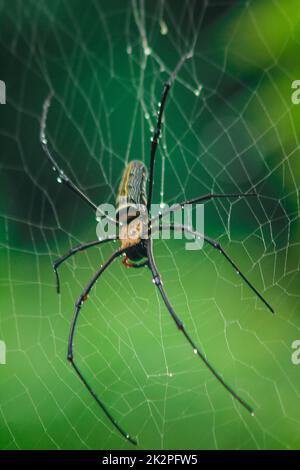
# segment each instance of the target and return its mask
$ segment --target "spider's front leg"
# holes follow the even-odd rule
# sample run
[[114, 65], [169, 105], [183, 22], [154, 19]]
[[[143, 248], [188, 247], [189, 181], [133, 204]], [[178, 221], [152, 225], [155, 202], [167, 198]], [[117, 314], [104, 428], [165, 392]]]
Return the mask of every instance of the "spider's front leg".
[[233, 199], [237, 199], [251, 197], [259, 197], [259, 194], [253, 191], [254, 192], [242, 193], [226, 193], [222, 194], [210, 193], [188, 200], [183, 201], [180, 203], [174, 204], [170, 207], [160, 213], [152, 219], [152, 223], [159, 219], [161, 220], [164, 216], [168, 215], [169, 213], [177, 211], [181, 209], [186, 205], [190, 205], [198, 203], [203, 203], [209, 201], [213, 199], [222, 199], [226, 198]]
[[226, 383], [220, 375], [210, 363], [204, 355], [196, 345], [193, 340], [187, 332], [182, 322], [174, 310], [168, 298], [163, 286], [161, 278], [156, 266], [153, 255], [152, 245], [152, 241], [149, 239], [147, 246], [147, 251], [149, 263], [149, 267], [152, 273], [153, 281], [158, 288], [162, 298], [169, 313], [173, 319], [177, 327], [183, 334], [197, 356], [203, 361], [206, 366], [215, 377], [232, 396], [254, 417], [254, 412], [252, 408]]
[[58, 165], [51, 152], [48, 145], [48, 140], [46, 134], [46, 126], [48, 113], [51, 103], [53, 97], [53, 93], [51, 92], [44, 102], [43, 106], [43, 110], [40, 125], [40, 142], [43, 149], [48, 159], [51, 164], [54, 171], [57, 172], [57, 180], [65, 185], [75, 193], [84, 201], [91, 207], [96, 211], [97, 210], [97, 206], [72, 182]]
[[71, 325], [68, 344], [68, 353], [67, 358], [69, 362], [70, 362], [76, 373], [86, 388], [99, 406], [113, 425], [124, 438], [133, 444], [137, 445], [137, 441], [134, 439], [120, 427], [108, 409], [104, 404], [98, 397], [93, 390], [77, 365], [74, 359], [73, 346], [74, 337], [76, 326], [83, 302], [87, 299], [89, 293], [95, 284], [102, 274], [110, 265], [115, 259], [126, 251], [118, 248], [100, 268], [89, 283], [80, 296], [75, 305], [75, 309]]
[[164, 85], [164, 87], [161, 101], [159, 111], [156, 128], [154, 135], [151, 142], [150, 165], [149, 187], [148, 191], [147, 206], [147, 210], [149, 211], [151, 206], [152, 200], [154, 173], [155, 158], [158, 144], [161, 132], [162, 121], [163, 115], [165, 108], [168, 95], [170, 89], [173, 82], [169, 79]]
[[170, 89], [174, 81], [176, 76], [183, 65], [186, 59], [190, 58], [190, 54], [186, 54], [181, 57], [175, 68], [164, 85], [160, 104], [159, 105], [159, 109], [155, 131], [151, 140], [150, 163], [150, 170], [148, 191], [147, 204], [147, 209], [149, 213], [152, 203], [153, 185], [154, 175], [155, 159], [160, 136], [161, 134], [162, 122]]
[[57, 176], [57, 181], [63, 184], [71, 190], [76, 194], [96, 212], [98, 211], [101, 215], [106, 217], [111, 222], [118, 225], [118, 221], [110, 217], [103, 212], [95, 203], [91, 201], [89, 197], [70, 179], [60, 167], [57, 162], [52, 153], [49, 147], [46, 132], [46, 128], [48, 112], [51, 104], [51, 101], [54, 95], [52, 91], [48, 96], [44, 102], [42, 114], [40, 124], [40, 141], [42, 148], [45, 152], [46, 156]]

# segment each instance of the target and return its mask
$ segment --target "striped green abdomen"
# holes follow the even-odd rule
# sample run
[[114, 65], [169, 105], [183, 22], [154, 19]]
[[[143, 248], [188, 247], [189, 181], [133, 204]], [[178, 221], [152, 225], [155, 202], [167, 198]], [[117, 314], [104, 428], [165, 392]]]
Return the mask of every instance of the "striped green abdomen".
[[132, 160], [127, 166], [124, 171], [118, 193], [117, 198], [117, 214], [121, 217], [122, 213], [126, 212], [131, 207], [136, 208], [140, 205], [146, 206], [147, 203], [146, 186], [148, 176], [148, 172], [145, 165], [142, 161], [136, 160]]

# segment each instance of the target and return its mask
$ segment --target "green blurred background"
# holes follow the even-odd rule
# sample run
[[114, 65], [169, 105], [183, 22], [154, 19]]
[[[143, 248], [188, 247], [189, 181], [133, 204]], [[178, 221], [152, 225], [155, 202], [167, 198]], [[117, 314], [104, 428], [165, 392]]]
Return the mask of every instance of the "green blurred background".
[[[205, 246], [201, 252], [185, 251], [183, 240], [155, 241], [155, 256], [171, 301], [192, 336], [229, 383], [255, 408], [256, 418], [249, 416], [228, 394], [195, 357], [159, 299], [147, 271], [126, 270], [119, 262], [113, 265], [95, 289], [83, 309], [75, 342], [75, 354], [87, 377], [124, 428], [139, 440], [139, 449], [277, 449], [300, 448], [300, 367], [291, 362], [293, 340], [300, 339], [300, 302], [299, 195], [300, 179], [299, 128], [300, 108], [291, 103], [292, 81], [300, 78], [299, 7], [297, 0], [227, 1], [151, 1], [14, 0], [0, 2], [0, 79], [7, 83], [7, 104], [0, 107], [1, 164], [0, 169], [0, 338], [7, 346], [7, 365], [0, 365], [0, 448], [5, 449], [119, 449], [132, 448], [116, 432], [82, 386], [66, 360], [67, 340], [75, 300], [102, 261], [116, 248], [110, 245], [77, 255], [61, 268], [62, 294], [57, 297], [51, 262], [77, 243], [95, 239], [96, 221], [92, 210], [67, 189], [59, 185], [39, 145], [39, 124], [43, 101], [51, 89], [55, 94], [48, 121], [49, 140], [61, 166], [96, 203], [113, 202], [125, 163], [134, 157], [148, 162], [151, 133], [164, 81], [183, 55], [190, 53], [176, 80], [168, 103], [155, 178], [155, 201], [175, 202], [204, 193], [256, 190], [262, 195], [258, 200], [210, 202], [205, 209], [205, 233], [219, 240], [277, 311], [273, 318], [217, 253]], [[164, 197], [160, 197], [163, 170]]]

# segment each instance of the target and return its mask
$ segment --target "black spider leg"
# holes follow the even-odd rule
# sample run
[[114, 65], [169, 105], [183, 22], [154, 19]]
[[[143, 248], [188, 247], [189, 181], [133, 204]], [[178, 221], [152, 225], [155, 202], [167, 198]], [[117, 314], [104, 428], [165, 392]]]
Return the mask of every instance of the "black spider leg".
[[97, 210], [97, 206], [72, 182], [65, 174], [60, 168], [53, 157], [48, 147], [48, 141], [46, 135], [46, 125], [48, 112], [51, 102], [54, 93], [50, 93], [44, 102], [40, 128], [40, 141], [43, 149], [48, 159], [52, 165], [54, 171], [58, 172], [58, 179], [67, 186], [74, 192], [78, 194], [80, 198], [89, 204], [93, 209]]
[[233, 193], [219, 194], [211, 193], [204, 195], [188, 200], [173, 205], [160, 213], [152, 219], [152, 223], [159, 219], [162, 219], [166, 215], [177, 210], [182, 209], [184, 205], [188, 205], [208, 201], [212, 199], [235, 198], [239, 199], [243, 197], [259, 197], [259, 194], [255, 192], [249, 192], [247, 193]]
[[113, 425], [124, 438], [133, 444], [137, 445], [137, 441], [129, 436], [119, 425], [114, 418], [108, 409], [104, 404], [97, 396], [74, 361], [73, 348], [73, 342], [75, 330], [82, 304], [86, 300], [89, 293], [95, 284], [102, 274], [110, 265], [113, 261], [126, 250], [118, 249], [108, 259], [95, 274], [78, 299], [75, 305], [75, 309], [70, 330], [68, 345], [68, 355], [67, 357], [80, 379], [91, 395]]
[[148, 192], [147, 203], [147, 207], [148, 215], [151, 206], [152, 200], [153, 186], [154, 172], [154, 168], [156, 152], [161, 132], [163, 114], [164, 114], [167, 99], [169, 91], [178, 72], [181, 67], [186, 59], [189, 58], [189, 54], [182, 56], [175, 69], [172, 73], [167, 81], [165, 82], [162, 95], [161, 101], [159, 107], [156, 129], [153, 136], [151, 140], [150, 165], [150, 170]]
[[156, 152], [161, 132], [162, 119], [165, 108], [167, 97], [172, 84], [169, 79], [164, 85], [164, 87], [158, 116], [156, 128], [154, 135], [151, 141], [150, 167], [149, 185], [148, 190], [147, 206], [148, 214], [150, 209], [152, 201], [153, 184], [154, 174], [154, 167]]
[[183, 324], [180, 319], [175, 312], [168, 298], [163, 286], [161, 278], [156, 266], [154, 259], [152, 247], [152, 241], [149, 240], [147, 246], [147, 250], [149, 262], [149, 267], [152, 273], [153, 281], [159, 290], [166, 307], [174, 321], [179, 330], [182, 332], [186, 339], [193, 349], [194, 353], [203, 361], [206, 366], [215, 377], [232, 396], [254, 417], [254, 412], [252, 408], [225, 382], [221, 376], [210, 363], [205, 356], [199, 349], [196, 345], [193, 340], [187, 332]]
[[106, 243], [106, 242], [116, 240], [116, 236], [111, 236], [107, 238], [102, 240], [97, 240], [77, 245], [71, 249], [66, 253], [56, 260], [54, 261], [53, 266], [56, 278], [56, 284], [57, 292], [59, 295], [60, 291], [60, 281], [58, 271], [58, 267], [62, 264], [69, 258], [77, 253], [98, 245]]
[[252, 197], [257, 197], [260, 195], [254, 191], [250, 192], [244, 193], [221, 193], [217, 194], [215, 193], [211, 193], [182, 202], [181, 205], [198, 203], [199, 202], [204, 202], [212, 199], [233, 198]]
[[242, 272], [232, 259], [230, 258], [226, 252], [218, 242], [210, 238], [199, 232], [197, 232], [186, 226], [170, 224], [171, 225], [162, 225], [160, 230], [169, 229], [174, 230], [178, 230], [192, 234], [196, 237], [201, 238], [208, 243], [214, 248], [218, 250], [225, 258], [235, 270], [242, 278], [249, 287], [266, 306], [274, 315], [275, 313], [273, 308], [254, 286], [247, 278]]
[[46, 127], [48, 111], [50, 106], [53, 95], [52, 91], [48, 96], [44, 102], [43, 106], [43, 110], [40, 125], [40, 142], [45, 153], [48, 159], [51, 164], [54, 171], [58, 174], [57, 178], [59, 182], [63, 183], [75, 193], [84, 201], [97, 212], [103, 216], [104, 216], [114, 224], [119, 224], [116, 220], [112, 218], [107, 215], [90, 200], [87, 195], [86, 195], [73, 183], [59, 166], [55, 160], [48, 146], [48, 141], [46, 135]]

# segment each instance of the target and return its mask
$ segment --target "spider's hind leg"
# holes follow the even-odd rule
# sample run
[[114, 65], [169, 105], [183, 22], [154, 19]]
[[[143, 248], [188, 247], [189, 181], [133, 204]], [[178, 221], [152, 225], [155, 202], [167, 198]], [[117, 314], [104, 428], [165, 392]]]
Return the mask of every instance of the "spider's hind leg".
[[68, 344], [68, 353], [67, 358], [70, 363], [83, 384], [93, 398], [119, 433], [128, 441], [135, 445], [137, 444], [136, 440], [123, 430], [120, 426], [116, 421], [108, 409], [104, 404], [98, 397], [84, 376], [76, 363], [74, 359], [73, 348], [73, 344], [74, 336], [78, 318], [80, 313], [83, 302], [86, 300], [89, 293], [97, 281], [105, 270], [110, 266], [112, 262], [124, 252], [124, 250], [119, 249], [114, 252], [95, 274], [80, 296], [75, 304], [75, 309], [70, 329]]
[[75, 247], [71, 249], [66, 253], [56, 260], [54, 261], [53, 266], [56, 278], [56, 286], [57, 292], [59, 295], [60, 291], [60, 280], [58, 272], [58, 267], [63, 263], [69, 258], [79, 252], [83, 251], [87, 249], [107, 242], [110, 241], [116, 240], [116, 236], [112, 236], [102, 240], [97, 240], [78, 245]]
[[215, 377], [232, 396], [234, 398], [254, 417], [254, 412], [252, 408], [248, 405], [246, 401], [239, 396], [224, 380], [221, 376], [210, 363], [205, 356], [196, 345], [193, 340], [187, 332], [182, 322], [174, 310], [168, 298], [163, 286], [160, 275], [157, 269], [154, 259], [152, 251], [152, 245], [150, 240], [148, 246], [148, 252], [149, 266], [153, 277], [153, 281], [158, 288], [162, 298], [168, 311], [173, 319], [179, 331], [181, 331], [192, 348], [195, 354], [203, 361], [206, 366]]

